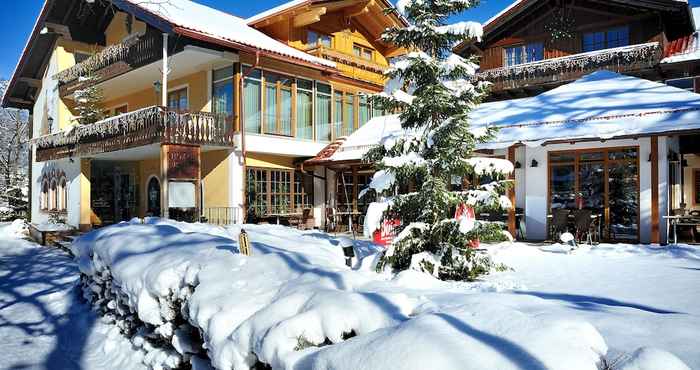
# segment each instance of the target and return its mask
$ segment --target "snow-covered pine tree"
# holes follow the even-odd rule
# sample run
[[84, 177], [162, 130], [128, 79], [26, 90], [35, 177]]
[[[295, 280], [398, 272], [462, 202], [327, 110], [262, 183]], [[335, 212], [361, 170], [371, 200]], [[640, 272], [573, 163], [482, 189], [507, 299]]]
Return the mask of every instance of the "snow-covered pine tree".
[[[481, 26], [473, 22], [447, 23], [448, 18], [476, 5], [478, 0], [400, 0], [396, 6], [411, 24], [408, 28], [388, 28], [382, 36], [384, 40], [411, 51], [387, 71], [387, 78], [401, 81], [405, 91], [398, 90], [373, 96], [372, 101], [388, 111], [400, 111], [399, 118], [406, 135], [397, 139], [385, 139], [383, 144], [371, 149], [363, 159], [376, 165], [377, 171], [370, 185], [383, 200], [384, 218], [401, 220], [400, 232], [379, 266], [391, 265], [395, 270], [415, 268], [427, 271], [444, 280], [472, 280], [494, 268], [488, 256], [478, 253], [469, 247], [473, 241], [505, 240], [502, 224], [476, 221], [470, 218], [455, 219], [455, 210], [461, 205], [472, 207], [477, 213], [485, 211], [500, 212], [512, 206], [504, 194], [509, 185], [508, 176], [514, 167], [506, 160], [472, 156], [476, 146], [493, 138], [495, 131], [490, 127], [469, 127], [469, 113], [484, 97], [489, 86], [485, 83], [474, 84], [469, 80], [475, 69], [473, 62], [451, 53], [452, 46], [467, 39], [479, 39], [482, 34]], [[463, 179], [479, 179], [465, 189], [452, 189], [452, 184]], [[405, 191], [409, 183], [415, 191]]]
[[97, 78], [92, 71], [84, 76], [79, 77], [79, 80], [85, 87], [75, 91], [75, 98], [76, 104], [75, 109], [78, 114], [76, 119], [79, 124], [90, 124], [101, 120], [104, 118], [103, 107], [103, 95], [101, 89], [94, 84]]

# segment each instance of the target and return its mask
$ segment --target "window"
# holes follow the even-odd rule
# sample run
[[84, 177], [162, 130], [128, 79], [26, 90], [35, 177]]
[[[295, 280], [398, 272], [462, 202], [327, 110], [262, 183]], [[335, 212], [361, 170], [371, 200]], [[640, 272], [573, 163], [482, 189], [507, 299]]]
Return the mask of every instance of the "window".
[[533, 43], [529, 43], [525, 45], [518, 45], [504, 48], [505, 52], [504, 59], [505, 57], [504, 64], [506, 67], [543, 60], [544, 58], [544, 46], [542, 42], [535, 42]]
[[265, 82], [264, 105], [265, 103], [264, 124], [264, 133], [271, 134], [288, 136], [292, 136], [292, 78], [285, 76], [269, 72], [265, 72], [263, 76]]
[[607, 47], [610, 48], [620, 47], [629, 45], [629, 27], [619, 27], [608, 30], [606, 35], [607, 39]]
[[312, 47], [317, 47], [322, 46], [327, 48], [331, 48], [332, 42], [332, 36], [325, 34], [320, 33], [313, 31], [307, 31], [307, 44]]
[[172, 91], [168, 92], [168, 108], [175, 111], [188, 111], [188, 104], [187, 87]]
[[297, 91], [296, 114], [296, 138], [313, 140], [313, 124], [312, 120], [313, 116], [313, 82], [308, 80], [297, 79]]
[[76, 51], [75, 53], [74, 51], [74, 56], [75, 62], [76, 64], [81, 63], [91, 57], [91, 54], [86, 52]]
[[40, 207], [43, 210], [48, 210], [49, 208], [49, 182], [46, 178], [42, 180], [41, 196]]
[[226, 127], [226, 131], [231, 131], [233, 126], [234, 114], [234, 99], [233, 76], [233, 69], [231, 65], [230, 67], [214, 70], [212, 74], [213, 85], [212, 88], [212, 112], [216, 115], [218, 119], [224, 120], [222, 127]]
[[244, 119], [246, 132], [257, 133], [261, 133], [261, 89], [262, 83], [261, 81], [262, 75], [261, 71], [256, 69], [250, 72], [250, 68], [245, 67], [243, 73], [247, 75], [244, 81]]
[[583, 51], [587, 52], [630, 45], [629, 44], [629, 27], [625, 26], [610, 29], [605, 31], [586, 33], [583, 36]]
[[65, 212], [67, 208], [67, 180], [65, 174], [59, 170], [52, 170], [41, 176], [41, 182], [40, 209], [44, 211], [61, 212]]
[[369, 121], [370, 117], [370, 104], [369, 104], [367, 95], [360, 95], [358, 96], [359, 100], [359, 115], [358, 117], [359, 121], [358, 123], [360, 127], [364, 125], [365, 123]]
[[249, 209], [258, 217], [267, 217], [275, 215], [298, 213], [313, 206], [313, 177], [295, 171], [263, 168], [248, 168], [248, 190], [247, 199]]
[[349, 136], [354, 130], [354, 120], [355, 116], [354, 101], [354, 94], [349, 93], [336, 90], [335, 93], [335, 137]]
[[331, 119], [332, 103], [331, 86], [326, 84], [316, 83], [316, 138], [320, 141], [331, 141]]
[[373, 58], [373, 50], [364, 46], [356, 44], [354, 44], [353, 47], [353, 52], [355, 56], [365, 59], [370, 60], [374, 59]]

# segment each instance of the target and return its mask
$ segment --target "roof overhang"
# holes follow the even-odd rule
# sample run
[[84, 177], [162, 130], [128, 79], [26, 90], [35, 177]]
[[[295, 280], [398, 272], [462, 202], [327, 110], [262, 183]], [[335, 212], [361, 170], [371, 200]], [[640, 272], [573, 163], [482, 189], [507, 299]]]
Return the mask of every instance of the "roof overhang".
[[379, 39], [384, 29], [392, 27], [407, 27], [409, 23], [388, 0], [296, 0], [281, 5], [247, 19], [249, 25], [256, 28], [263, 28], [287, 19], [292, 19], [293, 25], [297, 27], [309, 25], [320, 21], [321, 17], [327, 14], [338, 12], [342, 12], [344, 18], [367, 30], [373, 36], [375, 41], [388, 48], [392, 47]]

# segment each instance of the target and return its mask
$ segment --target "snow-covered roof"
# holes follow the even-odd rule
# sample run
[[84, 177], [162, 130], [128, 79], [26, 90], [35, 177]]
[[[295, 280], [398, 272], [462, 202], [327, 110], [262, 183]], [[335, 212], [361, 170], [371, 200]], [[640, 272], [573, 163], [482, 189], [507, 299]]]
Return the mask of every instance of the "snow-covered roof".
[[597, 71], [569, 84], [563, 85], [534, 97], [482, 104], [470, 116], [474, 125], [493, 125], [500, 128], [497, 138], [485, 147], [502, 148], [518, 143], [537, 145], [548, 141], [594, 139], [609, 139], [617, 137], [654, 135], [660, 133], [700, 129], [700, 95], [660, 83], [607, 71]]
[[188, 30], [220, 41], [237, 43], [257, 49], [265, 52], [295, 59], [325, 67], [335, 68], [337, 64], [328, 60], [316, 57], [276, 40], [265, 34], [247, 25], [247, 20], [189, 0], [175, 0], [148, 2], [137, 0], [126, 0], [132, 4], [141, 8], [173, 25], [178, 32], [178, 28]]
[[308, 2], [310, 0], [292, 0], [257, 14], [250, 17], [246, 19], [247, 24], [252, 24], [267, 17], [287, 10]]
[[[521, 143], [528, 145], [540, 145], [545, 142], [593, 139], [610, 139], [620, 137], [643, 136], [692, 130], [700, 130], [700, 95], [663, 84], [607, 71], [597, 71], [569, 84], [561, 86], [534, 97], [481, 104], [470, 115], [473, 127], [492, 125], [500, 128], [496, 137], [492, 142], [482, 145], [482, 149], [498, 149]], [[388, 138], [404, 135], [405, 131], [401, 127], [398, 115], [390, 115], [372, 119], [338, 146], [332, 154], [328, 153], [322, 158], [315, 158], [311, 161], [316, 163], [357, 160], [372, 146], [380, 143]]]
[[662, 64], [675, 63], [690, 61], [700, 59], [700, 46], [699, 33], [695, 31], [694, 33], [670, 42], [666, 47], [664, 51], [664, 57], [661, 61]]

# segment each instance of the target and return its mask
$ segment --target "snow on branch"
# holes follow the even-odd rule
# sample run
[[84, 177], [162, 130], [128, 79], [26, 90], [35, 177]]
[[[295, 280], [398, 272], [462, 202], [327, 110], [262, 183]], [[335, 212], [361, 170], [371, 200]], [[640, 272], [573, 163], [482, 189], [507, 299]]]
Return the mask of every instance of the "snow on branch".
[[472, 157], [465, 160], [473, 169], [474, 173], [478, 175], [484, 175], [497, 174], [506, 176], [514, 172], [514, 168], [513, 163], [505, 159], [486, 157]]

